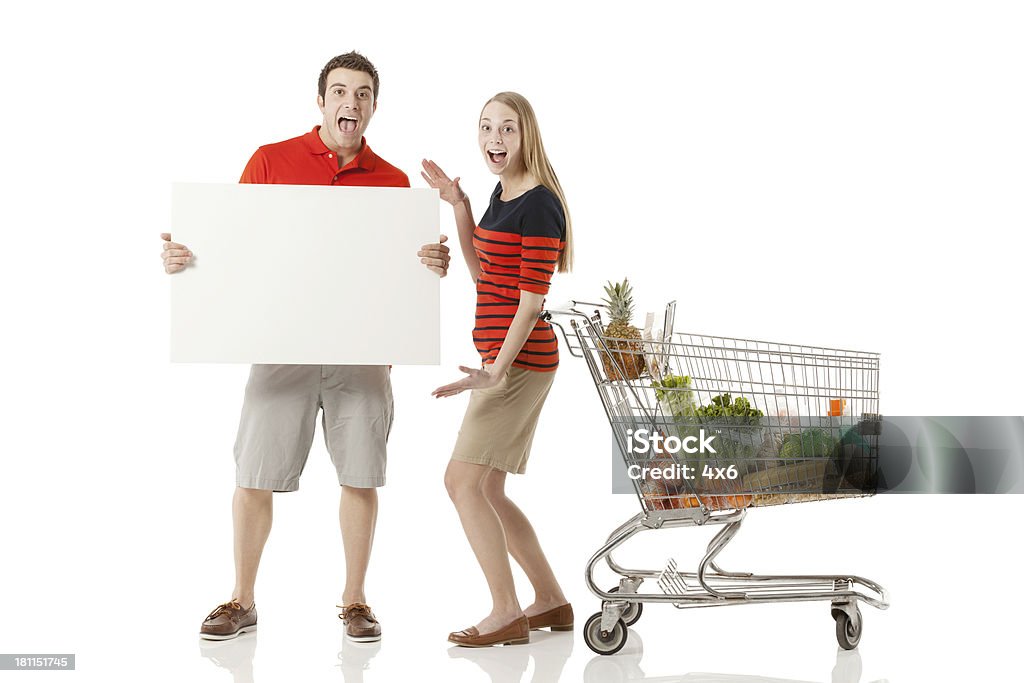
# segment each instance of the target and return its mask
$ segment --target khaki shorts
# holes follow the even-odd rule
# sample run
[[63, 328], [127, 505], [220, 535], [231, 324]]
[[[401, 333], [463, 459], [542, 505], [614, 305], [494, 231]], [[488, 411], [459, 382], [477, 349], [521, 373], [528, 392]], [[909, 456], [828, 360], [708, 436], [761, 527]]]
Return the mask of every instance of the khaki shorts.
[[489, 389], [472, 391], [470, 400], [452, 455], [453, 460], [484, 465], [506, 472], [520, 474], [524, 472], [540, 412], [554, 379], [555, 372], [541, 372], [512, 367], [498, 385]]
[[337, 472], [339, 484], [363, 488], [382, 486], [385, 482], [386, 444], [393, 418], [393, 405], [389, 367], [382, 366], [253, 365], [246, 388], [238, 433], [234, 449], [237, 469], [236, 482], [238, 487], [284, 491], [296, 491], [311, 446], [318, 412], [323, 409], [322, 422], [326, 446]]

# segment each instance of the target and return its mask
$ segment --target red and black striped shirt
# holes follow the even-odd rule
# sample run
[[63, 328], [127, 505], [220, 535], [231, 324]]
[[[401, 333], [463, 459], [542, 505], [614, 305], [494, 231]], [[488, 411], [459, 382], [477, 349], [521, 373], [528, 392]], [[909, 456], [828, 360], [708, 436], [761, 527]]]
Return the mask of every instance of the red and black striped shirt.
[[[484, 363], [491, 363], [497, 357], [517, 309], [521, 290], [543, 295], [547, 293], [561, 251], [565, 246], [565, 219], [560, 200], [547, 188], [540, 185], [507, 202], [500, 200], [502, 188], [500, 181], [491, 196], [490, 205], [474, 231], [473, 244], [480, 262], [481, 271], [477, 281], [476, 322], [472, 337]], [[512, 366], [535, 371], [554, 371], [558, 365], [558, 342], [549, 323], [538, 321]]]

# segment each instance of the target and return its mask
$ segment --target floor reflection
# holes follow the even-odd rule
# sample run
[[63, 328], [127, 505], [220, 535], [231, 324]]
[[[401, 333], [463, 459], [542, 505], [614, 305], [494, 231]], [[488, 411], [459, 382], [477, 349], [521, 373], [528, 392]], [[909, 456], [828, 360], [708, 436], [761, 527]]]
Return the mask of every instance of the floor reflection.
[[339, 660], [338, 666], [341, 670], [345, 683], [363, 683], [363, 672], [370, 668], [370, 661], [381, 651], [381, 641], [366, 643], [353, 642], [346, 638], [342, 638], [342, 649], [337, 656]]
[[573, 632], [551, 633], [544, 631], [535, 631], [530, 634], [530, 644], [482, 648], [467, 648], [455, 646], [447, 650], [450, 658], [468, 660], [484, 671], [489, 677], [491, 683], [521, 683], [532, 659], [533, 663], [533, 673], [529, 679], [530, 683], [554, 683], [560, 680], [565, 665], [572, 653], [574, 644], [574, 636]]
[[[254, 683], [253, 664], [257, 641], [257, 633], [248, 633], [231, 640], [219, 641], [199, 640], [199, 647], [201, 656], [229, 673], [232, 677], [233, 683]], [[369, 669], [370, 661], [381, 650], [381, 642], [367, 643], [355, 643], [343, 637], [341, 651], [337, 653], [338, 664], [336, 666], [341, 670], [345, 683], [362, 683], [364, 670]]]
[[231, 640], [215, 641], [200, 639], [199, 646], [201, 656], [207, 659], [217, 666], [226, 670], [232, 677], [234, 683], [253, 683], [253, 660], [255, 655], [257, 639], [257, 632], [246, 633]]
[[[595, 656], [587, 664], [584, 671], [584, 683], [625, 683], [629, 681], [656, 681], [660, 683], [804, 683], [808, 682], [762, 676], [715, 673], [691, 673], [670, 676], [648, 677], [642, 669], [643, 643], [640, 635], [630, 629], [626, 644], [618, 654], [611, 656]], [[861, 683], [862, 667], [861, 657], [857, 650], [847, 651], [837, 647], [836, 660], [829, 679], [824, 676], [814, 683]], [[873, 683], [888, 683], [883, 679]]]
[[[449, 658], [466, 660], [483, 671], [493, 683], [558, 683], [574, 647], [574, 633], [531, 632], [531, 642], [526, 645], [480, 648], [451, 647], [448, 651]], [[632, 681], [656, 681], [660, 683], [810, 683], [772, 677], [718, 673], [689, 673], [680, 675], [648, 677], [642, 668], [643, 642], [639, 634], [630, 630], [628, 640], [620, 652], [612, 656], [593, 656], [586, 665], [583, 676], [584, 683], [626, 683]], [[227, 672], [235, 683], [254, 683], [253, 664], [257, 641], [257, 633], [249, 633], [228, 641], [199, 641], [200, 655]], [[345, 683], [362, 683], [371, 661], [381, 651], [381, 643], [354, 643], [343, 637], [341, 651], [336, 655]], [[845, 651], [837, 648], [836, 659], [830, 677], [824, 674], [815, 683], [861, 683], [862, 669], [861, 657], [857, 651]], [[533, 665], [530, 677], [526, 678], [532, 660]], [[883, 680], [872, 683], [887, 683]]]

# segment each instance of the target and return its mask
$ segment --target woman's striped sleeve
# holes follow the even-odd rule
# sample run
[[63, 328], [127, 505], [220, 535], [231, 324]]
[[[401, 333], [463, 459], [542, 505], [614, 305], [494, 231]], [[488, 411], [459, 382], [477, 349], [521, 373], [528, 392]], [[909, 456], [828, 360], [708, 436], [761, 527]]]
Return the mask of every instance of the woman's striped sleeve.
[[555, 196], [545, 192], [536, 194], [537, 201], [532, 203], [523, 219], [522, 234], [522, 256], [518, 289], [542, 295], [547, 294], [563, 243], [565, 228], [564, 212]]

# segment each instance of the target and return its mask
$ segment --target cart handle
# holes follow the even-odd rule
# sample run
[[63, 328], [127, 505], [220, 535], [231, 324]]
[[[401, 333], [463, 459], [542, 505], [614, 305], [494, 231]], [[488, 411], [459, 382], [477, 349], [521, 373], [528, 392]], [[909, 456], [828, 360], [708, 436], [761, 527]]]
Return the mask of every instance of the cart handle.
[[554, 318], [558, 317], [573, 318], [577, 317], [585, 320], [589, 319], [587, 315], [576, 309], [576, 305], [583, 303], [571, 300], [556, 308], [542, 310], [538, 316], [539, 320], [549, 323], [560, 331], [570, 353], [573, 357], [580, 358], [584, 358], [582, 341], [577, 338], [578, 344], [574, 345], [572, 341], [572, 337], [563, 325]]

